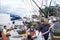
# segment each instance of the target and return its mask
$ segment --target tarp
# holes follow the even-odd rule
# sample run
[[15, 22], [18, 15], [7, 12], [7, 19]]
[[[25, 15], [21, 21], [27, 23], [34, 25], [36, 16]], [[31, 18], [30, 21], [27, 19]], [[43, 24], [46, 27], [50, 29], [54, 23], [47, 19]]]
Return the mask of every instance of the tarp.
[[[11, 13], [7, 15], [10, 15], [10, 19], [13, 20], [17, 20], [22, 18], [18, 15], [12, 14]], [[1, 14], [6, 14], [8, 13], [0, 13]]]
[[21, 17], [17, 15], [11, 14], [10, 13], [11, 20], [16, 20], [21, 19]]

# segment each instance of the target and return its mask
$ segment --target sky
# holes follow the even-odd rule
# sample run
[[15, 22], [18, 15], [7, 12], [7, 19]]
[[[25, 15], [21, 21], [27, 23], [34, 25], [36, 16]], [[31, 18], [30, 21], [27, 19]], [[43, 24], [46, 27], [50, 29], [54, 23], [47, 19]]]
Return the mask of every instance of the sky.
[[[27, 16], [29, 17], [30, 16], [34, 14], [38, 14], [39, 13], [38, 10], [39, 10], [37, 6], [34, 4], [32, 0], [0, 0], [0, 13], [9, 13], [18, 15], [22, 17]], [[60, 4], [60, 0], [52, 0], [52, 4], [51, 5], [53, 6], [57, 4]], [[42, 0], [34, 0], [39, 6], [40, 8], [42, 4]], [[46, 1], [44, 0], [43, 1], [43, 5], [44, 5], [49, 6], [49, 4], [51, 0], [47, 0], [47, 5], [46, 5]], [[43, 9], [45, 6], [42, 6]]]

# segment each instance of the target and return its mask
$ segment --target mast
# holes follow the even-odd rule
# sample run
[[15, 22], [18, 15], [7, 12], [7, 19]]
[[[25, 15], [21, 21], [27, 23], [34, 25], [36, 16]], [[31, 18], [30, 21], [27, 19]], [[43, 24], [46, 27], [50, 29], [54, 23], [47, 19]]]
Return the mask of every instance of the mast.
[[39, 9], [39, 19], [41, 23], [41, 11], [42, 11], [40, 7], [38, 5], [34, 0], [32, 0]]

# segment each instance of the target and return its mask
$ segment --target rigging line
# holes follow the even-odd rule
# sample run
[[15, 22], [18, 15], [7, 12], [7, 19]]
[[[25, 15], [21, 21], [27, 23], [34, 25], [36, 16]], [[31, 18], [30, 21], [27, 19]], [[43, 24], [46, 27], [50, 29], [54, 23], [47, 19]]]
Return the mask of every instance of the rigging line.
[[[36, 10], [35, 9], [34, 10], [32, 2], [33, 1], [29, 0], [31, 6], [33, 10], [32, 12]], [[35, 12], [34, 13], [35, 15]]]
[[40, 1], [38, 0], [37, 1], [40, 3]]
[[28, 9], [28, 6], [26, 5], [28, 5], [25, 0], [24, 1], [24, 3], [27, 7]]
[[[30, 1], [31, 5], [33, 9], [34, 12], [35, 9], [33, 7], [33, 5], [31, 1], [31, 0]], [[35, 15], [35, 12], [34, 13]]]
[[43, 0], [42, 0], [41, 9], [43, 5]]
[[[34, 7], [31, 0], [30, 1], [31, 5], [33, 9], [35, 11]], [[35, 13], [36, 12], [34, 12], [34, 13]]]
[[29, 6], [30, 6], [29, 2], [26, 1]]
[[30, 0], [31, 5], [34, 10], [33, 5], [31, 0]]
[[55, 4], [57, 4], [55, 0], [54, 3]]
[[40, 8], [37, 3], [33, 0], [32, 0], [39, 9], [40, 9]]
[[28, 4], [27, 5], [25, 0], [24, 1], [24, 3], [29, 10], [29, 7], [27, 6]]
[[30, 3], [29, 2], [31, 1], [27, 2], [30, 4], [27, 5], [32, 7]]
[[[40, 1], [42, 1], [41, 5], [41, 9], [43, 5], [43, 0]], [[37, 1], [40, 3], [38, 0]]]
[[26, 7], [28, 8], [25, 2], [25, 0], [23, 0]]
[[23, 0], [26, 7], [28, 8], [28, 7], [25, 0]]
[[47, 8], [47, 1], [49, 0], [45, 0], [46, 6]]

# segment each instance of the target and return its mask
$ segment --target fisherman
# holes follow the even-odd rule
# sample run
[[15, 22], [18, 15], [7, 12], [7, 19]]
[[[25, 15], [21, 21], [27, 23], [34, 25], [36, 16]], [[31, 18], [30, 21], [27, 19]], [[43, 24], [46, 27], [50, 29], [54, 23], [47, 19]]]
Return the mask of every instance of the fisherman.
[[8, 39], [6, 35], [7, 35], [7, 28], [6, 27], [8, 26], [4, 25], [4, 28], [2, 34], [2, 40], [7, 40]]
[[[38, 29], [40, 34], [40, 32], [44, 33], [48, 31], [50, 26], [48, 22], [48, 19], [46, 17], [44, 20], [44, 23], [40, 25]], [[49, 34], [49, 32], [43, 35], [45, 40], [48, 40]]]

